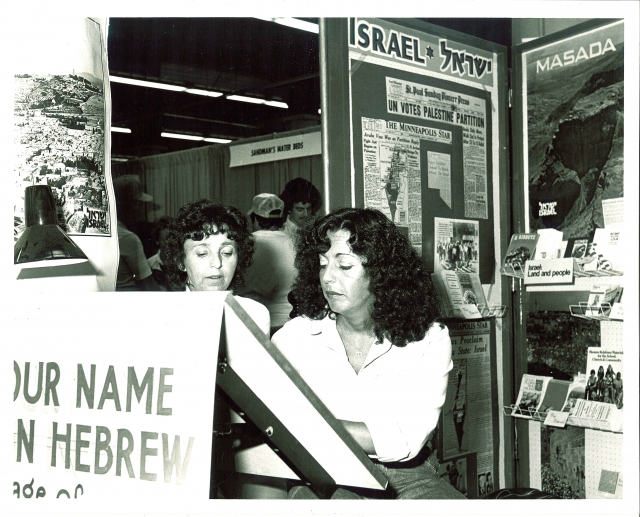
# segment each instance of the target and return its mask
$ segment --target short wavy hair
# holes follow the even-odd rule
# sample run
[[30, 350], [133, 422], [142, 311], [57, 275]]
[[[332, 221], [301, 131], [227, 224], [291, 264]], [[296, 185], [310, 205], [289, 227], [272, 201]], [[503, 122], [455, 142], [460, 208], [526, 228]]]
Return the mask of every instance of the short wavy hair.
[[244, 272], [252, 264], [254, 249], [254, 244], [245, 216], [235, 207], [218, 203], [207, 199], [203, 199], [186, 204], [180, 209], [177, 216], [167, 229], [166, 240], [166, 245], [161, 251], [161, 258], [166, 268], [166, 276], [172, 290], [177, 291], [184, 290], [187, 283], [187, 273], [183, 270], [185, 257], [184, 246], [185, 241], [189, 239], [200, 241], [208, 236], [223, 233], [237, 244], [238, 262], [229, 290], [234, 291], [244, 285]]
[[321, 208], [321, 195], [318, 189], [309, 181], [303, 178], [294, 178], [286, 184], [283, 191], [279, 197], [283, 201], [285, 205], [283, 217], [285, 217], [292, 212], [294, 203], [310, 203], [313, 215]]
[[344, 208], [332, 212], [300, 230], [295, 263], [299, 273], [292, 289], [292, 298], [296, 301], [296, 314], [317, 320], [329, 316], [335, 318], [322, 292], [319, 271], [319, 254], [328, 252], [330, 245], [329, 233], [344, 229], [350, 233], [349, 242], [351, 250], [361, 258], [369, 283], [369, 289], [375, 298], [371, 316], [377, 340], [387, 338], [394, 346], [403, 347], [409, 343], [422, 340], [428, 330], [439, 318], [438, 298], [430, 277], [422, 261], [407, 239], [391, 221], [382, 212], [372, 209]]

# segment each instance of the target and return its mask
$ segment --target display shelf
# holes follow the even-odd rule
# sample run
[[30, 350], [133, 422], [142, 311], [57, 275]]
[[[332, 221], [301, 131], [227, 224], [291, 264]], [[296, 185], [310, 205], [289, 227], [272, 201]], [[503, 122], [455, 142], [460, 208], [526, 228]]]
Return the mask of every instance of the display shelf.
[[503, 265], [500, 269], [502, 275], [523, 279], [524, 277], [524, 268], [519, 266], [518, 264], [514, 265], [509, 264]]
[[[537, 421], [543, 424], [548, 414], [549, 410], [543, 411], [530, 410], [520, 408], [515, 405], [507, 405], [503, 407], [503, 414], [508, 417], [523, 418], [527, 420]], [[579, 421], [569, 415], [566, 426], [579, 427], [600, 431], [619, 434], [623, 433], [622, 429], [612, 429], [609, 423], [593, 420], [589, 422]]]
[[503, 406], [503, 413], [507, 416], [523, 418], [530, 419], [543, 422], [547, 416], [548, 410], [544, 411], [540, 411], [521, 408], [514, 404], [511, 405]]
[[577, 317], [590, 320], [611, 321], [620, 321], [622, 317], [614, 318], [611, 317], [612, 311], [612, 305], [608, 303], [603, 303], [599, 306], [592, 306], [585, 302], [581, 302], [577, 305], [570, 305], [569, 307], [571, 315]]
[[[597, 270], [591, 271], [587, 270], [583, 270], [576, 259], [573, 259], [574, 266], [573, 269], [573, 278], [581, 278], [588, 277], [595, 278], [618, 277], [624, 275], [623, 271], [615, 270], [611, 269], [607, 270]], [[521, 268], [518, 264], [514, 265], [509, 264], [501, 266], [500, 270], [502, 275], [523, 279], [527, 261]], [[558, 259], [549, 259], [552, 260], [560, 260]]]
[[574, 259], [574, 277], [604, 277], [619, 276], [623, 276], [623, 272], [618, 270], [610, 269], [604, 269], [589, 271], [590, 270], [585, 270], [581, 267], [576, 259]]
[[461, 321], [488, 318], [500, 318], [504, 317], [506, 310], [506, 305], [481, 305], [465, 304], [454, 307], [442, 308], [443, 317], [447, 319], [452, 319]]
[[567, 425], [570, 425], [574, 427], [580, 427], [595, 430], [613, 433], [620, 434], [624, 433], [622, 429], [617, 429], [615, 430], [611, 428], [610, 424], [603, 422], [593, 421], [593, 423], [583, 423], [577, 422], [574, 418], [570, 416], [567, 421]]

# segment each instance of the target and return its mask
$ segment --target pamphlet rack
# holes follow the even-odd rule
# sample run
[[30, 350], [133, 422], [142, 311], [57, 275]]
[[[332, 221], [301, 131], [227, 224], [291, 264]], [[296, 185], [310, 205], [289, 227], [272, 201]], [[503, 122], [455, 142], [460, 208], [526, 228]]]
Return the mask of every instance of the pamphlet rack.
[[500, 270], [502, 275], [523, 279], [524, 277], [524, 267], [521, 267], [518, 263], [514, 264], [507, 264], [502, 266]]
[[602, 422], [595, 420], [590, 421], [585, 423], [584, 421], [578, 423], [574, 418], [570, 416], [567, 421], [567, 425], [570, 425], [575, 427], [579, 427], [596, 430], [609, 432], [621, 434], [623, 433], [623, 429], [612, 429], [610, 424], [607, 422]]
[[623, 272], [621, 271], [611, 269], [589, 270], [584, 270], [578, 263], [576, 259], [574, 259], [574, 277], [600, 277], [619, 276], [623, 276]]
[[612, 308], [611, 304], [605, 302], [598, 306], [590, 305], [586, 302], [579, 302], [579, 305], [570, 305], [569, 308], [571, 315], [577, 317], [590, 320], [611, 321], [620, 321], [623, 317], [618, 317], [614, 318], [610, 317]]
[[[548, 413], [549, 409], [543, 411], [539, 411], [532, 409], [520, 408], [514, 404], [503, 406], [503, 414], [506, 416], [529, 419], [544, 423]], [[565, 425], [615, 433], [623, 433], [623, 429], [612, 429], [610, 423], [593, 419], [577, 419], [572, 416], [569, 416]]]
[[[624, 272], [617, 270], [610, 269], [608, 270], [604, 269], [596, 270], [584, 270], [582, 266], [578, 262], [574, 257], [573, 277], [602, 277], [623, 276]], [[526, 266], [526, 262], [522, 266], [518, 264], [505, 264], [500, 269], [502, 275], [509, 276], [523, 279]]]
[[549, 410], [540, 411], [533, 409], [521, 408], [514, 404], [511, 405], [503, 406], [503, 413], [507, 416], [522, 418], [532, 419], [538, 421], [544, 421], [546, 417]]
[[478, 305], [478, 309], [484, 318], [492, 317], [499, 318], [503, 318], [506, 311], [506, 305]]
[[485, 305], [481, 304], [476, 306], [480, 316], [475, 315], [466, 317], [460, 314], [465, 312], [464, 307], [471, 305], [472, 308], [473, 304], [466, 304], [461, 306], [442, 308], [443, 317], [447, 319], [455, 319], [459, 320], [491, 318], [500, 318], [504, 317], [506, 310], [506, 305]]

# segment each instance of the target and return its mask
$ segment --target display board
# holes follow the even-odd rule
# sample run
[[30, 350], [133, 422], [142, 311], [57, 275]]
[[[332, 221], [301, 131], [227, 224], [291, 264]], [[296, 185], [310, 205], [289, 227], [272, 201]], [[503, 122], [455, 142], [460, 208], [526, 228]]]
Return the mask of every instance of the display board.
[[[596, 229], [613, 230], [624, 227], [623, 212], [624, 197], [625, 25], [624, 20], [598, 19], [589, 21], [515, 47], [514, 144], [515, 186], [514, 197], [524, 209], [516, 214], [517, 230], [533, 232], [550, 227], [562, 231], [564, 240], [585, 239], [591, 249]], [[564, 498], [622, 498], [622, 448], [617, 448], [623, 439], [604, 431], [595, 431], [569, 425], [558, 428], [531, 422], [517, 427], [524, 445], [519, 475], [528, 484]], [[523, 295], [523, 327], [516, 337], [516, 379], [524, 373], [548, 376], [558, 380], [571, 381], [590, 373], [589, 349], [603, 346], [608, 339], [599, 320], [580, 319], [571, 315], [568, 306], [588, 301], [593, 285], [576, 280], [558, 289], [544, 284]], [[624, 287], [630, 279], [624, 276], [598, 278], [604, 285], [618, 284]], [[598, 461], [600, 450], [606, 450], [607, 460]], [[621, 331], [615, 349], [622, 349]], [[599, 246], [599, 263], [605, 250]], [[627, 323], [616, 322], [620, 329]]]
[[[277, 348], [259, 329], [234, 298], [230, 296], [225, 306], [225, 339], [220, 351], [220, 364], [217, 382], [227, 394], [266, 435], [272, 446], [284, 455], [305, 481], [310, 481], [315, 490], [328, 498], [334, 490], [336, 484], [384, 491], [388, 481], [354, 439], [314, 393]], [[263, 452], [255, 458], [261, 465], [245, 465], [243, 471], [258, 474], [296, 479], [273, 453], [269, 457]], [[242, 463], [251, 462], [251, 457], [247, 457]]]
[[[54, 500], [77, 500], [76, 506], [94, 509], [106, 504], [111, 511], [126, 512], [149, 501], [171, 508], [205, 502], [209, 498], [212, 467], [212, 439], [216, 382], [231, 397], [277, 451], [242, 458], [248, 472], [297, 479], [296, 473], [327, 498], [338, 484], [384, 490], [388, 481], [340, 422], [336, 420], [228, 291], [187, 296], [182, 293], [149, 293], [145, 296], [116, 293], [96, 295], [66, 309], [63, 316], [49, 309], [56, 301], [48, 296], [33, 301], [29, 295], [17, 297], [7, 319], [8, 335], [13, 343], [25, 342], [2, 357], [8, 374], [2, 388], [14, 398], [5, 412], [4, 443], [12, 461], [4, 474], [14, 491], [9, 503], [20, 513], [36, 513]], [[114, 317], [111, 325], [100, 321], [105, 313]], [[141, 321], [140, 302], [144, 300], [145, 322]], [[66, 507], [53, 505], [52, 511], [64, 512]]]
[[[483, 283], [490, 283], [494, 270], [494, 235], [493, 176], [500, 118], [505, 116], [497, 112], [499, 87], [504, 78], [504, 70], [500, 70], [495, 46], [433, 25], [374, 19], [351, 18], [348, 31], [354, 199], [356, 206], [378, 208], [405, 231], [414, 247], [423, 257], [429, 270], [462, 270], [479, 273]], [[456, 247], [461, 258], [446, 260], [439, 251]]]

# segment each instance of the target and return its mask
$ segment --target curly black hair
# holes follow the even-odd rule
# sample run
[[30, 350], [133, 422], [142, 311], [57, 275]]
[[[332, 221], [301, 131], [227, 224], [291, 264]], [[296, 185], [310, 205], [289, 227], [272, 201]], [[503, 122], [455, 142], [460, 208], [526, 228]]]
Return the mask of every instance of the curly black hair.
[[295, 300], [297, 314], [318, 320], [328, 315], [335, 318], [322, 292], [319, 273], [319, 254], [327, 252], [330, 247], [329, 233], [344, 229], [350, 233], [349, 242], [352, 251], [361, 258], [369, 283], [369, 289], [375, 298], [371, 317], [377, 339], [382, 340], [384, 336], [395, 346], [402, 347], [411, 342], [422, 340], [430, 327], [439, 318], [437, 294], [422, 261], [407, 239], [391, 221], [380, 211], [372, 209], [341, 208], [300, 229], [295, 265], [299, 272], [292, 289], [292, 296]]
[[303, 178], [294, 178], [286, 184], [282, 193], [279, 197], [283, 201], [285, 205], [283, 217], [285, 218], [292, 211], [294, 203], [310, 203], [313, 215], [319, 210], [321, 205], [321, 196], [319, 190], [309, 181]]
[[183, 269], [185, 256], [184, 247], [185, 241], [189, 239], [199, 241], [210, 235], [224, 233], [237, 244], [238, 261], [235, 273], [228, 290], [234, 291], [244, 285], [244, 273], [251, 264], [253, 259], [254, 247], [253, 239], [249, 231], [246, 218], [237, 208], [219, 203], [206, 199], [202, 199], [187, 204], [180, 209], [177, 216], [167, 229], [166, 240], [166, 245], [161, 251], [161, 258], [166, 268], [166, 276], [172, 290], [184, 290], [187, 280], [187, 274]]

